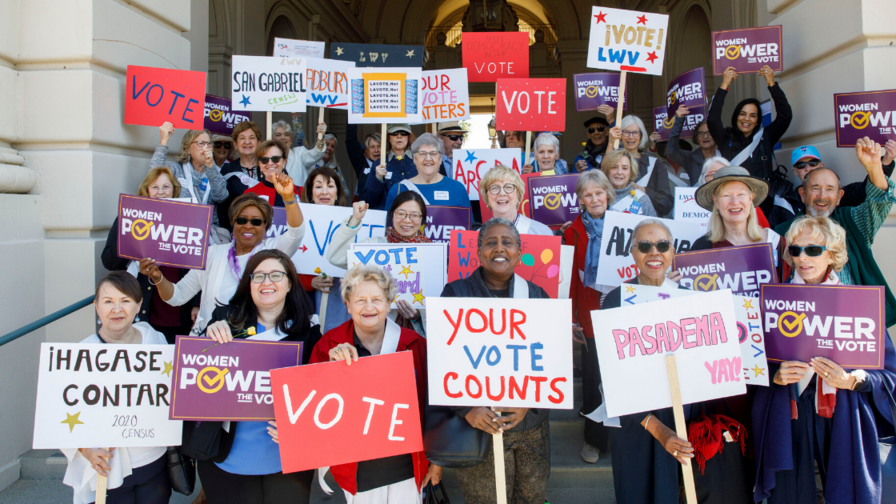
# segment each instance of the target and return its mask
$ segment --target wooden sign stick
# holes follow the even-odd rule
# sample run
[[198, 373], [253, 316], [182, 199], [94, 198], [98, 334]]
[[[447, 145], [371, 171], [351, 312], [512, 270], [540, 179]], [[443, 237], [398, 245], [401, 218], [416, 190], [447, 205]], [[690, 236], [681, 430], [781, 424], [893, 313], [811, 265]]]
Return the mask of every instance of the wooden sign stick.
[[274, 139], [272, 137], [272, 111], [267, 111], [266, 114], [266, 139], [270, 140]]
[[[101, 476], [98, 472], [97, 477], [96, 495], [95, 504], [106, 504], [107, 481], [107, 477], [102, 475]], [[102, 448], [103, 450], [108, 451], [110, 450], [107, 448]]]
[[385, 167], [386, 163], [386, 153], [389, 145], [388, 141], [387, 130], [387, 124], [383, 123], [381, 126], [381, 147], [380, 166]]
[[[506, 489], [505, 460], [503, 446], [503, 433], [500, 432], [493, 435], [493, 449], [495, 468], [495, 476], [497, 504], [507, 504]], [[496, 416], [501, 416], [501, 412], [495, 412]]]
[[[618, 107], [616, 111], [616, 118], [613, 126], [617, 126], [621, 125], [623, 111], [625, 92], [627, 71], [622, 71], [620, 75], [620, 81], [618, 89], [619, 100], [618, 103]], [[613, 150], [617, 149], [619, 144], [620, 140], [616, 139], [613, 144]]]
[[[681, 438], [687, 440], [688, 438], [686, 421], [685, 423], [675, 354], [665, 356], [673, 405], [673, 411], [675, 422], [676, 434]], [[687, 500], [687, 504], [697, 504], [692, 464], [688, 463], [681, 466]]]
[[529, 158], [530, 154], [531, 138], [531, 131], [527, 131], [526, 134], [525, 155], [524, 158], [524, 165], [528, 164], [531, 165]]
[[[323, 124], [324, 122], [324, 113], [325, 107], [320, 107], [319, 110], [319, 119], [318, 124]], [[319, 133], [318, 136], [318, 142], [319, 142], [323, 139], [324, 135], [324, 133]]]

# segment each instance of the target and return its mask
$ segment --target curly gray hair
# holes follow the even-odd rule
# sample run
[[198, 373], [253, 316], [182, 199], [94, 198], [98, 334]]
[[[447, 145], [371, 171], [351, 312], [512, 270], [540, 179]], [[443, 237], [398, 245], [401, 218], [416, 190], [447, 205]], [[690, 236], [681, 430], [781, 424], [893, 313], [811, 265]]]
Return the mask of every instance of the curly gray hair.
[[349, 269], [346, 274], [341, 283], [341, 297], [344, 302], [348, 302], [353, 290], [359, 285], [364, 282], [375, 282], [382, 290], [388, 302], [391, 303], [397, 296], [398, 292], [398, 288], [394, 279], [380, 267], [375, 265], [358, 265]]

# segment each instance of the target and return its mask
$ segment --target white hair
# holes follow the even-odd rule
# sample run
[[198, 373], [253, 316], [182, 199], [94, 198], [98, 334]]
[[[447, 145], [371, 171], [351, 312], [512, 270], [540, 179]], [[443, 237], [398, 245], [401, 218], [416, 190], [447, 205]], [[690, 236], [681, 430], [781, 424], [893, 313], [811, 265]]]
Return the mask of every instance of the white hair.
[[537, 150], [540, 145], [549, 145], [554, 147], [555, 152], [559, 157], [559, 142], [556, 136], [549, 132], [545, 132], [538, 135], [534, 143], [534, 149]]
[[337, 138], [334, 134], [330, 133], [326, 133], [324, 136], [324, 140], [333, 140], [338, 142]]
[[272, 124], [271, 132], [275, 132], [277, 128], [283, 128], [286, 133], [289, 134], [292, 132], [292, 128], [290, 124], [283, 120], [280, 120]]
[[644, 124], [640, 118], [634, 115], [628, 115], [622, 119], [620, 126], [621, 130], [624, 130], [633, 124], [637, 125], [640, 131], [640, 142], [638, 147], [638, 151], [643, 152], [647, 149], [649, 137]]
[[435, 135], [431, 133], [424, 133], [415, 140], [411, 146], [411, 152], [414, 156], [422, 146], [431, 146], [437, 148], [438, 152], [443, 156], [445, 155], [444, 143]]
[[656, 219], [650, 218], [641, 221], [634, 227], [631, 240], [632, 246], [632, 251], [637, 245], [636, 238], [642, 228], [651, 225], [656, 225], [660, 226], [664, 229], [667, 234], [670, 241], [674, 239], [671, 231], [667, 225], [663, 221]]
[[390, 303], [396, 298], [398, 292], [398, 288], [396, 283], [392, 276], [384, 271], [381, 267], [371, 264], [364, 265], [358, 264], [348, 270], [341, 282], [341, 297], [344, 302], [350, 301], [351, 294], [357, 286], [364, 282], [375, 282], [382, 290], [384, 295]]
[[720, 162], [724, 166], [730, 166], [730, 162], [726, 158], [719, 156], [715, 156], [705, 160], [702, 167], [701, 173], [698, 179], [697, 187], [704, 185], [706, 182], [706, 177], [707, 173], [711, 167]]

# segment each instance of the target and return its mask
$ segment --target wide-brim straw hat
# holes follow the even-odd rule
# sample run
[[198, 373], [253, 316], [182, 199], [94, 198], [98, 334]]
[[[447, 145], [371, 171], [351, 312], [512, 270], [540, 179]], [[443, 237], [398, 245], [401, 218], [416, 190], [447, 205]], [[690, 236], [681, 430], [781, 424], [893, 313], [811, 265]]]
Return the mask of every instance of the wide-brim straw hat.
[[751, 176], [746, 168], [738, 166], [727, 166], [716, 171], [712, 180], [701, 186], [697, 190], [695, 196], [698, 205], [707, 210], [712, 211], [714, 207], [714, 203], [712, 197], [716, 189], [722, 184], [733, 181], [741, 182], [748, 186], [754, 194], [753, 203], [754, 207], [758, 207], [767, 197], [769, 188], [767, 182], [757, 177]]

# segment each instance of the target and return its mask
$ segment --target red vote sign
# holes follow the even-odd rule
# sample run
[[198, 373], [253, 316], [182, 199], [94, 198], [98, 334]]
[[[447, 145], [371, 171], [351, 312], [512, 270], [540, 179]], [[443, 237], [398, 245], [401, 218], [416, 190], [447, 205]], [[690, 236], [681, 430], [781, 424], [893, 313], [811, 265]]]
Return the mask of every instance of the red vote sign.
[[543, 131], [565, 131], [566, 78], [537, 78], [535, 79], [501, 79], [497, 81], [496, 91], [497, 99], [496, 113], [497, 129], [502, 130]]
[[499, 79], [508, 78], [525, 78], [529, 76], [529, 36], [527, 32], [465, 32], [463, 36], [462, 51], [463, 67], [468, 69], [468, 82], [495, 82]]
[[350, 366], [341, 361], [275, 369], [270, 372], [283, 473], [288, 473], [423, 451], [421, 423], [412, 353], [408, 352], [388, 354], [361, 358]]
[[197, 130], [204, 129], [204, 109], [206, 85], [206, 73], [200, 72], [128, 65], [127, 69], [124, 122], [128, 124], [152, 126], [160, 126], [167, 121], [172, 122], [175, 128]]

